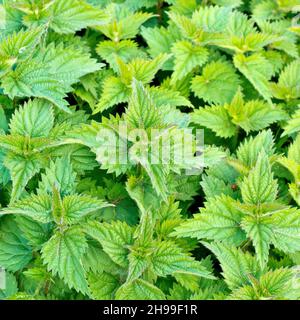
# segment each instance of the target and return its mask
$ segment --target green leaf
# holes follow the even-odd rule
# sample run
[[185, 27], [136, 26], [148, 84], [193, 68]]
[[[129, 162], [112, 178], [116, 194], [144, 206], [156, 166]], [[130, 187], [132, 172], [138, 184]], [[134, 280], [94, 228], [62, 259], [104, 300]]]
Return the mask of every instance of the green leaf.
[[164, 166], [160, 164], [152, 164], [149, 160], [147, 156], [141, 155], [136, 158], [136, 159], [142, 166], [146, 172], [150, 179], [154, 189], [159, 197], [161, 197], [165, 202], [167, 199], [168, 190], [166, 184], [167, 171], [165, 167], [164, 169]]
[[227, 195], [234, 197], [234, 193], [230, 185], [218, 178], [211, 175], [202, 175], [202, 180], [200, 184], [205, 194], [207, 200], [208, 199], [209, 201], [209, 198], [218, 196], [222, 194]]
[[[205, 101], [211, 103], [221, 103], [219, 104], [229, 103], [232, 99], [237, 90], [240, 83], [239, 78], [234, 69], [232, 65], [226, 61], [218, 60], [219, 61], [214, 61], [208, 64], [203, 68], [201, 76], [197, 76], [193, 78], [191, 88], [197, 97], [201, 98]], [[221, 90], [222, 94], [215, 94]]]
[[138, 207], [141, 212], [144, 212], [150, 209], [153, 210], [157, 210], [160, 206], [162, 200], [159, 196], [158, 198], [156, 192], [149, 181], [144, 181], [139, 179], [134, 176], [130, 176], [126, 184], [126, 189], [131, 198], [135, 201]]
[[212, 2], [217, 5], [220, 6], [231, 7], [233, 8], [238, 7], [242, 4], [242, 0], [213, 0]]
[[288, 117], [287, 113], [279, 106], [271, 106], [267, 103], [263, 101], [259, 100], [252, 100], [245, 103], [240, 92], [239, 91], [229, 105], [225, 106], [227, 110], [232, 118], [232, 122], [244, 129], [247, 133], [251, 131], [257, 131], [266, 128], [269, 124], [283, 120], [287, 119]]
[[205, 203], [205, 208], [202, 208], [199, 214], [194, 215], [194, 218], [186, 221], [178, 227], [175, 228], [175, 232], [172, 234], [182, 237], [195, 237], [198, 239], [204, 239], [219, 240], [231, 244], [240, 244], [245, 239], [245, 235], [240, 228], [240, 225], [243, 214], [235, 208], [234, 202], [230, 197], [222, 195], [211, 199]]
[[76, 177], [76, 173], [73, 170], [72, 165], [67, 157], [62, 158], [57, 158], [55, 162], [51, 160], [50, 167], [46, 168], [45, 173], [41, 175], [41, 181], [39, 182], [39, 186], [38, 193], [52, 193], [53, 187], [54, 185], [62, 195], [71, 194], [75, 189], [76, 185], [75, 181]]
[[38, 222], [44, 223], [48, 223], [52, 221], [52, 217], [51, 214], [52, 210], [52, 206], [51, 197], [45, 194], [37, 195], [32, 194], [24, 199], [17, 201], [8, 207], [0, 210], [0, 214], [6, 214], [4, 215], [10, 214], [19, 215], [28, 217]]
[[65, 219], [68, 224], [76, 224], [86, 216], [96, 212], [103, 208], [107, 207], [111, 205], [102, 200], [92, 197], [88, 195], [79, 195], [75, 194], [73, 195], [68, 195], [63, 198], [62, 206], [65, 213]]
[[193, 21], [184, 15], [176, 13], [177, 12], [169, 12], [168, 15], [169, 17], [172, 21], [177, 26], [180, 31], [181, 35], [185, 38], [189, 39], [193, 39], [196, 34], [197, 30], [197, 27]]
[[[169, 25], [168, 28], [161, 27], [149, 28], [141, 27], [141, 35], [146, 41], [148, 45], [148, 51], [151, 57], [153, 58], [157, 56], [161, 53], [170, 53], [172, 45], [178, 40], [180, 40], [180, 35], [178, 30], [174, 25]], [[169, 60], [164, 64], [164, 69], [171, 70], [173, 69], [173, 62]]]
[[172, 81], [179, 80], [183, 78], [197, 66], [201, 66], [207, 61], [208, 57], [208, 51], [206, 48], [199, 46], [194, 46], [191, 42], [187, 41], [179, 41], [174, 44], [172, 48], [173, 53], [175, 58], [174, 65], [174, 71], [172, 75]]
[[273, 234], [271, 221], [267, 218], [257, 218], [250, 216], [246, 216], [242, 221], [242, 228], [246, 231], [247, 235], [253, 242], [257, 258], [262, 268], [264, 267], [268, 260], [269, 253], [269, 249]]
[[47, 266], [48, 271], [52, 271], [53, 275], [57, 275], [62, 278], [69, 287], [85, 294], [88, 293], [88, 286], [85, 272], [82, 261], [83, 256], [87, 249], [87, 242], [79, 227], [68, 228], [66, 231], [57, 231], [46, 244], [42, 247], [42, 257], [44, 262]]
[[123, 60], [126, 63], [130, 62], [133, 59], [138, 57], [143, 58], [147, 56], [143, 51], [139, 50], [137, 43], [131, 40], [123, 40], [119, 42], [115, 42], [107, 40], [105, 41], [101, 41], [98, 45], [96, 50], [99, 55], [110, 64], [111, 68], [118, 72], [118, 67], [116, 61], [116, 56]]
[[104, 272], [100, 274], [89, 274], [88, 279], [90, 289], [92, 298], [96, 300], [113, 300], [114, 294], [114, 293], [117, 289], [119, 286], [119, 282], [117, 278], [110, 274], [105, 272]]
[[214, 279], [214, 277], [206, 267], [199, 262], [195, 260], [187, 254], [184, 253], [182, 249], [177, 246], [174, 242], [170, 241], [164, 241], [162, 242], [157, 242], [155, 246], [156, 249], [152, 257], [152, 267], [155, 273], [159, 276], [164, 277], [168, 275], [186, 274], [210, 279]]
[[132, 60], [126, 65], [121, 59], [116, 59], [118, 64], [118, 72], [123, 82], [127, 84], [131, 84], [131, 83], [134, 78], [139, 81], [140, 81], [144, 84], [150, 83], [152, 81], [156, 74], [170, 58], [171, 55], [161, 53], [152, 60], [146, 59], [136, 58]]
[[93, 114], [95, 114], [99, 112], [102, 112], [107, 109], [110, 108], [115, 105], [127, 101], [130, 95], [130, 90], [119, 78], [112, 76], [107, 78], [106, 78], [103, 83], [102, 90], [102, 94], [100, 100], [96, 106], [95, 110], [93, 110]]
[[208, 6], [204, 6], [206, 7], [201, 7], [193, 13], [192, 20], [195, 25], [199, 28], [205, 31], [210, 33], [214, 33], [223, 32], [228, 23], [230, 18], [232, 14], [232, 10], [230, 7]]
[[[37, 97], [46, 99], [63, 110], [70, 112], [67, 107], [68, 103], [65, 99], [66, 93], [72, 91], [71, 85], [79, 81], [79, 78], [89, 73], [99, 70], [102, 65], [97, 64], [95, 60], [90, 58], [89, 54], [83, 52], [73, 47], [66, 48], [61, 44], [57, 46], [53, 44], [40, 50], [29, 62], [25, 62], [18, 64], [15, 70], [11, 70], [5, 77], [1, 83], [5, 93], [11, 98], [20, 97]], [[78, 69], [78, 65], [85, 66]]]
[[258, 53], [255, 53], [250, 56], [245, 56], [242, 54], [236, 54], [233, 59], [235, 67], [249, 80], [254, 87], [267, 102], [271, 103], [272, 92], [271, 92], [269, 80], [271, 78], [273, 71], [272, 65], [270, 63], [265, 57]]
[[233, 291], [229, 298], [233, 300], [280, 300], [285, 299], [289, 296], [291, 291], [293, 290], [292, 281], [293, 274], [292, 270], [285, 268], [281, 268], [276, 270], [267, 272], [260, 277], [259, 281], [252, 284], [252, 286], [248, 285], [240, 288]]
[[[291, 27], [291, 20], [287, 19], [280, 19], [276, 21], [268, 22], [264, 19], [260, 20], [262, 21], [258, 21], [258, 24], [261, 30], [266, 34], [277, 37], [277, 40], [271, 44], [272, 48], [283, 51], [290, 56], [294, 58], [298, 58], [299, 54], [298, 49], [296, 44], [297, 42], [297, 35], [291, 32], [293, 27]], [[279, 16], [283, 17], [284, 13], [280, 11], [276, 3], [272, 2], [272, 5], [277, 7], [276, 10], [272, 9], [272, 15], [276, 14]], [[270, 13], [266, 13], [269, 14], [269, 18], [271, 17]]]
[[14, 153], [9, 153], [5, 159], [5, 166], [9, 169], [13, 184], [13, 189], [12, 189], [10, 202], [12, 203], [20, 198], [21, 195], [30, 179], [37, 173], [38, 173], [41, 168], [41, 162], [39, 158], [35, 156], [27, 157], [26, 158], [20, 155], [12, 154]]
[[144, 12], [137, 12], [133, 13], [129, 12], [125, 12], [127, 13], [121, 19], [117, 17], [112, 16], [109, 22], [104, 25], [97, 28], [99, 30], [107, 37], [116, 42], [117, 42], [123, 39], [127, 39], [134, 38], [139, 31], [140, 26], [149, 19], [154, 16], [152, 14]]
[[162, 300], [166, 299], [164, 294], [159, 288], [152, 284], [146, 281], [141, 279], [138, 279], [131, 282], [127, 283], [120, 287], [116, 293], [115, 299], [118, 300]]
[[[144, 272], [146, 271], [149, 266], [149, 262], [147, 258], [148, 253], [147, 251], [148, 247], [144, 248], [140, 245], [136, 253], [133, 251], [129, 253], [128, 258], [129, 262], [128, 275], [126, 281], [126, 282], [130, 282], [141, 277]], [[145, 256], [141, 255], [144, 254]]]
[[4, 110], [3, 107], [0, 107], [0, 130], [6, 132], [8, 129], [8, 123], [6, 115]]
[[0, 285], [0, 300], [3, 300], [9, 298], [14, 295], [18, 292], [18, 286], [17, 281], [15, 277], [12, 273], [8, 272], [5, 272], [5, 275], [3, 276], [5, 283], [5, 289], [2, 289]]
[[16, 215], [15, 219], [19, 228], [31, 247], [32, 247], [33, 252], [34, 251], [40, 250], [41, 246], [47, 241], [48, 241], [51, 236], [53, 230], [52, 229], [52, 224], [50, 223], [45, 224], [36, 221], [31, 218], [30, 218], [25, 215]]
[[101, 223], [94, 221], [90, 221], [84, 228], [85, 232], [91, 237], [100, 242], [103, 248], [104, 252], [106, 252], [113, 261], [125, 269], [128, 265], [127, 255], [129, 254], [129, 250], [128, 246], [133, 243], [133, 237], [134, 229], [125, 223], [126, 222], [115, 221], [111, 224], [105, 223]]
[[206, 106], [206, 107], [195, 110], [191, 117], [191, 121], [195, 123], [208, 128], [215, 132], [218, 136], [226, 138], [233, 137], [236, 132], [236, 127], [231, 121], [231, 119], [226, 109], [221, 106]]
[[31, 55], [36, 47], [39, 43], [44, 33], [44, 27], [36, 27], [26, 30], [21, 30], [18, 32], [14, 32], [3, 39], [0, 44], [0, 56], [9, 69], [14, 63], [23, 61]]
[[1, 218], [0, 225], [0, 265], [9, 271], [14, 272], [21, 270], [29, 263], [32, 258], [32, 253], [31, 248], [26, 240], [22, 235], [20, 230], [15, 222], [13, 217], [5, 217]]
[[222, 269], [222, 273], [229, 288], [232, 289], [238, 288], [244, 285], [250, 284], [253, 278], [257, 278], [261, 275], [262, 271], [257, 262], [255, 258], [248, 253], [245, 253], [235, 247], [229, 246], [224, 244], [220, 242], [216, 242], [212, 243], [203, 243], [206, 247], [214, 253], [221, 264]]
[[145, 129], [153, 127], [154, 128], [159, 126], [161, 122], [161, 116], [160, 111], [154, 104], [150, 94], [149, 90], [145, 89], [142, 82], [134, 80], [132, 86], [132, 94], [129, 101], [127, 111], [126, 109], [125, 121], [129, 124], [134, 128], [141, 129]]
[[300, 78], [299, 73], [300, 75], [300, 60], [298, 59], [292, 62], [284, 68], [280, 75], [277, 83], [272, 83], [272, 91], [275, 97], [279, 99], [282, 99], [288, 101], [294, 99], [296, 99], [300, 97], [300, 90], [299, 86]]
[[236, 153], [238, 158], [242, 163], [250, 168], [252, 168], [255, 164], [257, 162], [258, 156], [262, 150], [269, 156], [273, 155], [274, 151], [274, 145], [273, 136], [271, 130], [266, 130], [261, 132], [254, 137], [251, 137], [243, 141], [239, 146]]
[[282, 135], [290, 135], [296, 132], [299, 132], [300, 130], [300, 109], [297, 109], [295, 113], [292, 116], [292, 117], [287, 123], [284, 127], [284, 131]]
[[104, 271], [109, 269], [110, 273], [115, 274], [119, 271], [119, 266], [113, 263], [113, 262], [110, 258], [103, 250], [99, 242], [98, 242], [94, 240], [89, 240], [88, 243], [88, 248], [84, 256], [83, 261], [84, 267], [86, 271], [94, 274], [103, 273]]
[[300, 251], [300, 213], [297, 208], [291, 207], [293, 208], [288, 208], [284, 210], [280, 210], [280, 211], [272, 215], [272, 227], [273, 235], [272, 242], [275, 247], [285, 252], [296, 253], [294, 252]]
[[54, 124], [54, 117], [52, 105], [48, 101], [40, 99], [33, 99], [35, 100], [30, 100], [17, 110], [15, 112], [10, 122], [10, 133], [13, 135], [20, 135], [34, 137], [47, 137]]
[[[155, 104], [158, 108], [163, 107], [167, 109], [167, 106], [170, 106], [172, 108], [169, 108], [168, 113], [164, 111], [164, 115], [169, 113], [178, 111], [179, 110], [174, 110], [174, 107], [182, 106], [186, 106], [191, 108], [195, 108], [194, 107], [188, 99], [181, 95], [181, 93], [172, 89], [169, 89], [161, 87], [149, 87], [148, 89], [153, 100]], [[187, 115], [183, 115], [185, 116], [186, 119]]]
[[266, 289], [267, 289], [269, 296], [276, 297], [282, 297], [289, 293], [289, 292], [292, 288], [293, 273], [291, 269], [283, 268], [279, 268], [279, 269], [272, 271], [270, 271], [261, 276], [260, 281], [260, 286]]
[[273, 179], [273, 174], [271, 171], [271, 167], [269, 163], [268, 156], [262, 151], [258, 156], [258, 158], [255, 167], [250, 171], [248, 176], [244, 178], [241, 184], [241, 191], [243, 200], [247, 203], [260, 204], [267, 202], [272, 202], [276, 199], [278, 186], [276, 180]]
[[78, 0], [56, 0], [51, 8], [51, 12], [50, 27], [56, 32], [61, 34], [68, 33], [73, 33], [89, 26], [100, 26], [107, 22], [108, 16], [101, 10], [88, 4], [84, 1]]

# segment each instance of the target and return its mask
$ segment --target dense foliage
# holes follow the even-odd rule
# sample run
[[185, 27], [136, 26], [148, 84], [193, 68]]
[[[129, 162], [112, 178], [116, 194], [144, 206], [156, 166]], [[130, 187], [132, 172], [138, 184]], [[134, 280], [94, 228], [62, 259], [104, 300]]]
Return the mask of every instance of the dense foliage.
[[[6, 269], [6, 289], [0, 290], [0, 299], [291, 299], [300, 298], [300, 111], [300, 68], [299, 49], [300, 21], [297, 17], [300, 7], [300, 0], [84, 0], [2, 0], [0, 11], [0, 266]], [[159, 139], [178, 136], [184, 128], [192, 153], [178, 161], [151, 161], [155, 146], [164, 153]], [[112, 156], [115, 141], [101, 135], [103, 128], [112, 131], [117, 138], [117, 145], [125, 142], [126, 149], [118, 149], [118, 155], [126, 156], [127, 162], [113, 161]], [[126, 136], [120, 129], [123, 124], [128, 130], [143, 129], [145, 136]], [[196, 132], [204, 131], [204, 148], [199, 149]], [[151, 146], [145, 142], [153, 133], [153, 129], [160, 129]], [[171, 154], [176, 154], [180, 146], [175, 143], [170, 145]]]

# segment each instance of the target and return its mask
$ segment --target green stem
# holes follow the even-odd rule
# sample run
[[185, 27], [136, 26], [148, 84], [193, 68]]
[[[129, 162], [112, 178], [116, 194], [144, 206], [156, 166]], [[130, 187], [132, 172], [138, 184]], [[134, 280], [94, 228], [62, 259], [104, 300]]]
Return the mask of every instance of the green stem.
[[156, 7], [157, 11], [159, 24], [163, 23], [162, 22], [163, 9], [162, 11], [163, 4], [163, 0], [158, 0]]

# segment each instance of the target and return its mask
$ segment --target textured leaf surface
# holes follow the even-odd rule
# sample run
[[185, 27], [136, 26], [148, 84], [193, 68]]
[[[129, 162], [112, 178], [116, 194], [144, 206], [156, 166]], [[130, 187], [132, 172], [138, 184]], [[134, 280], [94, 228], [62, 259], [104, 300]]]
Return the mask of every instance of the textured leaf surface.
[[147, 299], [156, 300], [164, 300], [165, 296], [161, 290], [152, 284], [148, 282], [141, 279], [139, 279], [132, 282], [126, 284], [119, 288], [119, 289], [116, 294], [116, 299], [119, 300], [131, 300], [135, 299], [142, 300], [149, 300]]
[[243, 181], [241, 185], [241, 190], [243, 199], [245, 202], [257, 204], [267, 202], [271, 202], [275, 200], [277, 193], [277, 184], [273, 177], [267, 155], [263, 152], [259, 154], [255, 167], [250, 171], [248, 176]]
[[[212, 103], [218, 103], [222, 104], [231, 101], [237, 89], [240, 82], [238, 77], [232, 65], [226, 62], [221, 61], [212, 62], [204, 67], [201, 76], [197, 76], [193, 79], [192, 84], [192, 89], [196, 96], [203, 99], [204, 101]], [[219, 91], [223, 92], [220, 96], [215, 93]]]
[[0, 229], [0, 265], [9, 271], [15, 272], [24, 268], [30, 261], [32, 257], [31, 249], [26, 240], [22, 235], [13, 218], [14, 217], [8, 217], [4, 218], [1, 218]]
[[47, 243], [43, 246], [42, 251], [43, 260], [47, 267], [54, 275], [57, 274], [64, 280], [69, 287], [74, 289], [83, 293], [88, 293], [88, 288], [87, 281], [85, 277], [85, 271], [82, 264], [82, 258], [87, 248], [87, 242], [83, 235], [78, 228], [72, 228], [63, 232], [57, 231]]

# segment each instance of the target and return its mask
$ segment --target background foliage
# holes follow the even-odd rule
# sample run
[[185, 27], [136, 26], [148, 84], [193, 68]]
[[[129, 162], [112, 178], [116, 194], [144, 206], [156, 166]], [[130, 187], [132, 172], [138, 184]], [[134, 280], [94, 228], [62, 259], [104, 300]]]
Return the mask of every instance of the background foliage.
[[[114, 0], [10, 0], [1, 2], [0, 80], [0, 265], [7, 270], [7, 288], [0, 291], [0, 299], [298, 299], [300, 295], [297, 273], [300, 260], [300, 92], [299, 26], [297, 14], [300, 10], [300, 0]], [[99, 152], [98, 132], [102, 127], [117, 131], [119, 123], [125, 121], [129, 129], [142, 128], [150, 135], [151, 128], [162, 128], [166, 136], [185, 128], [203, 129], [205, 133], [205, 172], [197, 175], [186, 175], [184, 170], [194, 168], [197, 158], [193, 157], [181, 163], [151, 163], [147, 155], [133, 152], [139, 142], [128, 140], [130, 163], [117, 165], [96, 156]]]

